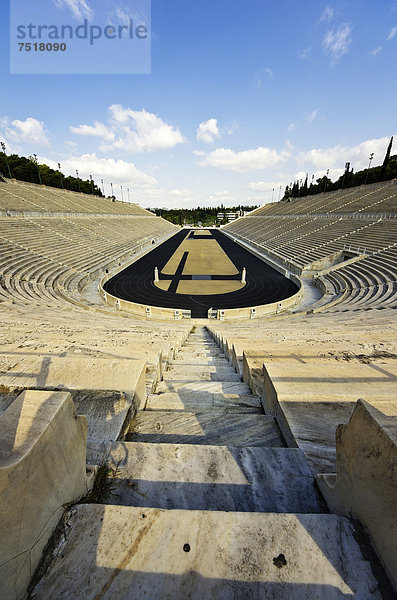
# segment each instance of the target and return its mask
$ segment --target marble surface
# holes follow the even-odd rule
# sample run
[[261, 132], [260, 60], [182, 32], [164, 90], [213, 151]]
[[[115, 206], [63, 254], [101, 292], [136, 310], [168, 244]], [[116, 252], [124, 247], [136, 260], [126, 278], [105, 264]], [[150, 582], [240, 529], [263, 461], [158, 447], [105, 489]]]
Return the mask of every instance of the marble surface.
[[236, 394], [245, 395], [250, 393], [249, 387], [245, 383], [238, 381], [225, 381], [227, 382], [211, 381], [208, 382], [204, 381], [169, 381], [165, 380], [160, 382], [156, 388], [156, 393], [165, 392], [175, 392], [177, 391], [180, 396], [189, 396], [193, 393], [198, 392], [202, 393], [203, 397], [207, 394], [221, 393], [222, 394]]
[[277, 395], [278, 402], [290, 429], [299, 447], [303, 449], [314, 473], [336, 472], [335, 432], [338, 425], [347, 423], [359, 398], [363, 398], [376, 408], [384, 412], [389, 408], [389, 413], [396, 413], [395, 402], [397, 390], [397, 368], [396, 361], [385, 360], [380, 364], [355, 364], [345, 363], [333, 364], [328, 361], [319, 362], [314, 364], [269, 362], [263, 367], [264, 381], [271, 379], [271, 384]]
[[189, 509], [260, 512], [307, 513], [329, 512], [319, 500], [313, 478], [302, 451], [298, 449], [246, 447], [206, 446], [146, 443], [118, 442], [112, 445], [109, 459], [120, 471], [114, 483], [115, 495], [109, 503], [132, 506], [145, 506], [172, 509], [178, 508]]
[[171, 391], [170, 393], [154, 394], [148, 396], [145, 410], [175, 410], [193, 412], [205, 410], [220, 409], [222, 408], [225, 412], [238, 411], [242, 413], [249, 412], [255, 412], [263, 415], [263, 409], [259, 397], [251, 395], [223, 394], [207, 394], [203, 395], [199, 393], [193, 393], [188, 396], [181, 396], [177, 393]]
[[246, 446], [273, 446], [280, 447], [284, 446], [281, 435], [274, 417], [258, 414], [225, 413], [221, 408], [219, 411], [203, 412], [151, 411], [138, 412], [131, 424], [126, 439], [128, 441], [134, 441], [159, 443], [223, 445]]
[[66, 540], [59, 549], [50, 569], [33, 591], [34, 600], [99, 600], [184, 599], [213, 600], [281, 598], [285, 600], [344, 600], [348, 598], [382, 600], [369, 563], [363, 557], [354, 537], [353, 528], [347, 519], [333, 515], [315, 515], [183, 510], [164, 510], [152, 508], [94, 505], [78, 505], [71, 512], [67, 521]]

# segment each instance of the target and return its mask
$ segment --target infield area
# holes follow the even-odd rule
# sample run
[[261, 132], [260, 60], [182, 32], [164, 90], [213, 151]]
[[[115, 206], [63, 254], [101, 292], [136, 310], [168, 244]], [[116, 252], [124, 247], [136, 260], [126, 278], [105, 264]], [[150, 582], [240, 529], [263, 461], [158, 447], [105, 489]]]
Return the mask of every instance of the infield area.
[[[210, 308], [218, 309], [250, 307], [280, 301], [296, 293], [298, 289], [295, 283], [288, 279], [258, 258], [240, 246], [217, 229], [207, 230], [188, 230], [184, 229], [108, 281], [104, 286], [107, 292], [121, 299], [147, 305], [191, 310], [191, 316], [197, 318], [206, 318]], [[246, 282], [242, 282], [243, 267], [247, 268]], [[155, 282], [154, 267], [158, 268], [159, 278]]]

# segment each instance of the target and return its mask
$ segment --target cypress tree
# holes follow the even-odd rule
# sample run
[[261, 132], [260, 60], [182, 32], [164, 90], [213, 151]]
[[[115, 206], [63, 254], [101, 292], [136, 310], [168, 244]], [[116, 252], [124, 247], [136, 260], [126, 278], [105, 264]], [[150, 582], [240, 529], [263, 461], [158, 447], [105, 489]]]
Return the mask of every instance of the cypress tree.
[[382, 175], [388, 165], [390, 157], [393, 141], [393, 136], [392, 136], [389, 143], [384, 160], [382, 167]]

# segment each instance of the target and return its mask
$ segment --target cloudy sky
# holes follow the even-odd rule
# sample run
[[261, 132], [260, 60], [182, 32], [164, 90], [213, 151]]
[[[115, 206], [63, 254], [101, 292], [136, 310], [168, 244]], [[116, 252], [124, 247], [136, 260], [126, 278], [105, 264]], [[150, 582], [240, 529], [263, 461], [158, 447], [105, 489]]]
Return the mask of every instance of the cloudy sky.
[[[367, 166], [370, 152], [375, 152], [373, 166], [382, 162], [390, 136], [397, 133], [397, 1], [341, 0], [334, 2], [283, 0], [203, 0], [194, 3], [183, 0], [152, 0], [152, 69], [148, 75], [9, 75], [9, 16], [7, 2], [0, 3], [0, 140], [5, 141], [9, 150], [25, 155], [36, 153], [43, 162], [55, 167], [60, 161], [64, 173], [74, 174], [76, 169], [86, 179], [91, 173], [98, 184], [103, 178], [106, 192], [110, 194], [110, 181], [120, 198], [120, 185], [130, 188], [132, 200], [149, 207], [192, 207], [203, 205], [263, 204], [279, 197], [280, 187], [306, 175], [320, 177], [328, 168], [333, 179], [341, 175], [346, 160], [357, 170]], [[77, 21], [87, 15], [95, 19], [95, 0], [45, 0]], [[112, 10], [127, 14], [132, 0], [112, 0]]]

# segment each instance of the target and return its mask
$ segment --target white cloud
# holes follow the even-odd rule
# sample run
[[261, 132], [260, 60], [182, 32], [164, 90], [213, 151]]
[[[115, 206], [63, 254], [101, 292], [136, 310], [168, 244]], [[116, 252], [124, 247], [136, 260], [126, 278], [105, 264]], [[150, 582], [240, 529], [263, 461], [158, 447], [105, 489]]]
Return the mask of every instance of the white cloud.
[[386, 39], [386, 41], [391, 41], [396, 36], [397, 32], [397, 27], [393, 26]]
[[316, 118], [318, 114], [318, 109], [314, 109], [311, 113], [307, 115], [307, 121], [310, 123], [312, 123]]
[[86, 18], [89, 20], [93, 18], [93, 12], [92, 10], [85, 0], [53, 0], [55, 5], [59, 8], [66, 8], [70, 10], [75, 18], [79, 20]]
[[[102, 178], [109, 187], [111, 182], [115, 185], [121, 185], [133, 188], [139, 188], [139, 193], [147, 194], [156, 188], [157, 182], [155, 178], [142, 171], [138, 170], [134, 164], [123, 160], [119, 160], [104, 158], [98, 158], [95, 153], [73, 156], [60, 162], [63, 173], [75, 176], [76, 169], [78, 169], [80, 178], [88, 179], [91, 174], [98, 185]], [[41, 157], [42, 161], [51, 167], [57, 170], [57, 161], [45, 157]]]
[[140, 12], [133, 11], [130, 7], [122, 6], [124, 7], [117, 7], [108, 13], [108, 22], [113, 25], [121, 24], [124, 25], [129, 25], [130, 20], [134, 21], [134, 26], [145, 25], [147, 26], [149, 20], [148, 16]]
[[372, 56], [377, 56], [382, 50], [382, 46], [378, 46], [378, 47], [373, 49], [371, 52]]
[[216, 192], [208, 197], [206, 201], [206, 205], [211, 206], [218, 206], [222, 204], [225, 206], [230, 205], [228, 206], [239, 205], [240, 201], [232, 194], [226, 190], [222, 190], [217, 192]]
[[274, 77], [274, 72], [268, 67], [261, 67], [254, 75], [254, 86], [258, 88], [262, 88], [264, 86], [265, 80], [265, 79]]
[[356, 171], [368, 167], [368, 160], [369, 154], [373, 152], [375, 156], [375, 160], [374, 165], [382, 163], [389, 141], [388, 137], [367, 140], [355, 146], [349, 146], [337, 145], [330, 148], [322, 149], [312, 149], [308, 151], [298, 153], [296, 159], [299, 164], [312, 164], [316, 169], [339, 168], [343, 168], [344, 164], [349, 161]]
[[105, 125], [102, 123], [95, 121], [93, 126], [85, 125], [81, 125], [76, 127], [72, 126], [69, 128], [72, 133], [76, 135], [100, 137], [108, 141], [113, 141], [115, 138], [115, 133]]
[[11, 121], [7, 116], [0, 119], [0, 130], [7, 139], [9, 143], [19, 144], [24, 143], [35, 145], [48, 146], [50, 143], [45, 125], [42, 121], [29, 117], [24, 121], [18, 120]]
[[216, 139], [220, 137], [220, 132], [217, 123], [217, 119], [212, 118], [208, 120], [200, 123], [196, 131], [197, 135], [197, 140], [202, 141], [206, 143], [213, 143]]
[[290, 151], [284, 150], [279, 153], [275, 150], [264, 147], [257, 147], [259, 148], [236, 152], [230, 149], [220, 148], [204, 155], [202, 159], [199, 163], [202, 166], [210, 166], [237, 172], [245, 172], [255, 170], [275, 167], [282, 163], [290, 156]]
[[302, 50], [298, 53], [298, 55], [301, 60], [305, 60], [309, 57], [311, 52], [311, 47], [310, 49], [309, 47]]
[[334, 63], [335, 62], [348, 52], [352, 39], [351, 35], [352, 29], [350, 25], [345, 23], [340, 25], [337, 29], [329, 30], [326, 34], [323, 41], [323, 47], [326, 54], [330, 55]]
[[137, 111], [118, 105], [109, 106], [110, 115], [107, 125], [96, 121], [93, 126], [87, 125], [80, 125], [76, 127], [69, 127], [73, 134], [85, 136], [93, 136], [103, 138], [99, 149], [104, 152], [115, 150], [134, 153], [158, 151], [171, 148], [186, 141], [178, 128], [166, 123], [158, 116], [145, 110]]
[[296, 125], [294, 123], [290, 123], [290, 125], [288, 127], [288, 131], [290, 132], [296, 129]]
[[250, 182], [248, 185], [249, 189], [256, 192], [267, 192], [275, 190], [279, 190], [280, 186], [285, 186], [284, 182], [272, 182], [259, 181], [255, 182]]
[[324, 22], [329, 22], [331, 21], [333, 17], [335, 12], [333, 8], [329, 6], [326, 6], [319, 20], [319, 23]]
[[228, 129], [227, 131], [228, 135], [232, 135], [238, 128], [238, 123], [237, 121], [233, 121], [231, 125]]

